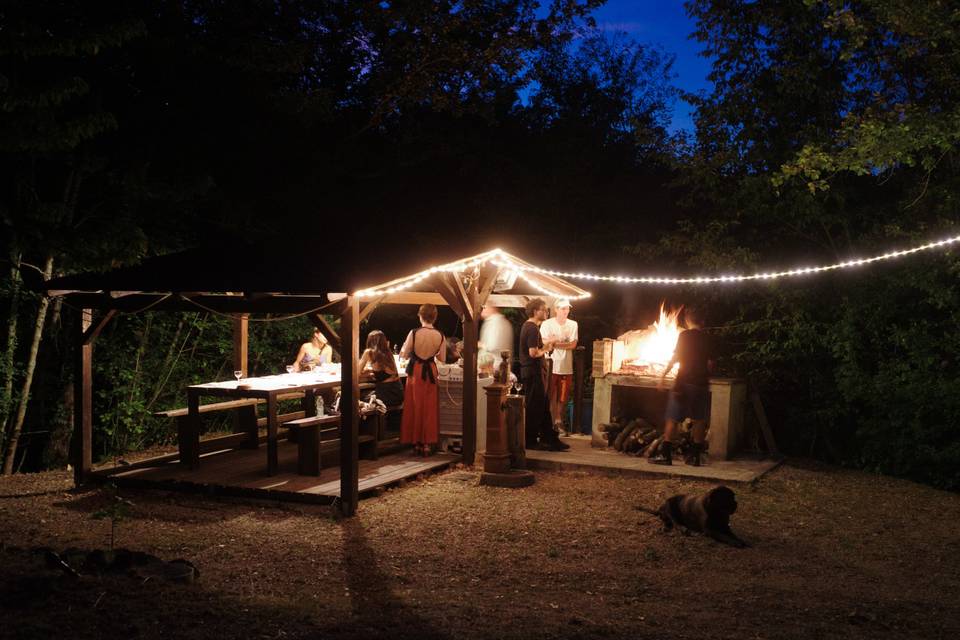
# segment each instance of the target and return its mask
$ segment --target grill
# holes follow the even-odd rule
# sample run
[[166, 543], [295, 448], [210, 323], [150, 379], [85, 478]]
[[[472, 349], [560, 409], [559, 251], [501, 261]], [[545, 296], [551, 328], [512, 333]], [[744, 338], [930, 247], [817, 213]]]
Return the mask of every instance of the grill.
[[[668, 393], [656, 390], [660, 375], [650, 375], [641, 368], [630, 365], [624, 366], [622, 355], [625, 348], [621, 340], [605, 339], [593, 342], [592, 376], [594, 380], [592, 443], [594, 447], [607, 447], [607, 441], [598, 428], [598, 424], [610, 422], [614, 416], [642, 417], [662, 431]], [[746, 384], [740, 378], [710, 378], [710, 408], [708, 420], [708, 437], [710, 454], [715, 459], [729, 459], [742, 445], [746, 396]], [[665, 384], [669, 387], [673, 383], [669, 378]]]

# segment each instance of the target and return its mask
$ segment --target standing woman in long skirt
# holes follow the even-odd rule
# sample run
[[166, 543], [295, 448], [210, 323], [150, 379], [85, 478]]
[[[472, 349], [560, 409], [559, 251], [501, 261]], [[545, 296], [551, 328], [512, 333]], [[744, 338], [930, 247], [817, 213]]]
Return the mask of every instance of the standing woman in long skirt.
[[401, 355], [409, 358], [400, 439], [402, 443], [413, 444], [415, 455], [427, 456], [432, 454], [439, 439], [439, 397], [437, 380], [438, 374], [436, 362], [438, 358], [442, 361], [445, 355], [445, 342], [443, 334], [433, 326], [437, 317], [437, 307], [432, 304], [420, 305], [418, 313], [421, 326], [409, 333], [401, 350]]

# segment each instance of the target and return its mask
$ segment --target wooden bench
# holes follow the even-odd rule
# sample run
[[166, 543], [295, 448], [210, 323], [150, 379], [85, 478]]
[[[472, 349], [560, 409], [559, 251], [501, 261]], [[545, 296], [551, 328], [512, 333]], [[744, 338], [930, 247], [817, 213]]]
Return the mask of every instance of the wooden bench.
[[[223, 448], [241, 447], [256, 449], [259, 445], [259, 427], [266, 426], [266, 418], [257, 418], [257, 405], [265, 403], [262, 399], [248, 398], [200, 405], [197, 411], [201, 414], [237, 410], [237, 432], [230, 435], [202, 440], [200, 444], [201, 452]], [[154, 416], [173, 418], [177, 429], [178, 442], [182, 442], [185, 435], [185, 430], [189, 412], [188, 408], [178, 408], [169, 410], [154, 412]], [[304, 411], [278, 415], [279, 420], [302, 418]], [[304, 394], [295, 392], [279, 395], [278, 400], [301, 398]]]
[[[238, 433], [232, 435], [214, 439], [218, 446], [228, 446], [226, 440], [233, 442], [233, 446], [241, 446], [247, 448], [256, 448], [259, 444], [257, 428], [256, 399], [240, 399], [202, 405], [198, 409], [200, 414], [237, 410], [237, 420]], [[182, 442], [186, 436], [188, 416], [189, 412], [187, 408], [180, 408], [171, 410], [155, 412], [155, 416], [174, 418], [177, 430], [178, 442]]]
[[[376, 436], [378, 441], [389, 440], [385, 437], [386, 427], [390, 421], [402, 417], [403, 405], [402, 403], [398, 405], [391, 405], [386, 407], [387, 411], [386, 414], [377, 413], [375, 418], [376, 420]], [[397, 424], [397, 431], [399, 434], [399, 424]], [[397, 438], [397, 436], [392, 436], [391, 440]]]
[[[340, 416], [311, 416], [285, 422], [281, 425], [289, 429], [298, 447], [297, 473], [301, 475], [319, 476], [321, 471], [321, 456], [325, 453], [336, 451], [339, 447]], [[377, 436], [369, 433], [360, 433], [358, 439], [361, 459], [377, 459]]]

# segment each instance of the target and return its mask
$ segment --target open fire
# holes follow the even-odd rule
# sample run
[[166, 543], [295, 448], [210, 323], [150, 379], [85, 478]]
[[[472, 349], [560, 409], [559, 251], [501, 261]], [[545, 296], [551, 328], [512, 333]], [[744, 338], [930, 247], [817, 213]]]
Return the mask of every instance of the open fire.
[[[611, 371], [633, 375], [661, 376], [672, 356], [681, 330], [677, 320], [683, 307], [666, 311], [664, 302], [660, 308], [659, 319], [644, 329], [632, 330], [621, 335], [613, 344]], [[676, 375], [677, 365], [667, 375], [671, 377]]]

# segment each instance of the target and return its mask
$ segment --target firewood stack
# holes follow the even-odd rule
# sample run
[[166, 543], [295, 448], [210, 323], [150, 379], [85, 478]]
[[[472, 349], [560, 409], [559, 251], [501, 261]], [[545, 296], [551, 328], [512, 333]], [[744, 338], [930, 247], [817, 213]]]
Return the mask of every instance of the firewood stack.
[[[616, 417], [613, 422], [598, 425], [599, 430], [605, 435], [609, 447], [626, 454], [641, 457], [650, 457], [656, 453], [663, 439], [657, 428], [648, 421], [642, 418], [629, 419], [622, 417]], [[692, 444], [691, 421], [686, 421], [680, 425], [679, 432], [680, 441], [677, 446], [680, 455], [686, 455]]]

